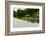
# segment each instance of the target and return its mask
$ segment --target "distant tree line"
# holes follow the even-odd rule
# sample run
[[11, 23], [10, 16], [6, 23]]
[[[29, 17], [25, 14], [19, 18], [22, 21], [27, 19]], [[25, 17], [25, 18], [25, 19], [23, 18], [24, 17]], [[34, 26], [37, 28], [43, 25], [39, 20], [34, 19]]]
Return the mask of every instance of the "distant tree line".
[[[18, 9], [17, 11], [16, 10], [13, 10], [13, 15], [14, 17], [18, 17], [20, 18], [26, 16], [34, 18], [38, 20], [37, 22], [39, 22], [39, 9], [30, 9], [30, 8], [27, 8], [23, 10], [22, 9]], [[38, 18], [38, 19], [37, 18]]]
[[28, 8], [23, 10], [19, 9], [17, 11], [13, 10], [14, 14], [14, 15], [12, 16], [17, 17], [15, 16], [22, 17], [26, 15], [29, 15], [33, 17], [34, 16], [36, 16], [33, 14], [39, 14], [39, 9], [30, 9]]

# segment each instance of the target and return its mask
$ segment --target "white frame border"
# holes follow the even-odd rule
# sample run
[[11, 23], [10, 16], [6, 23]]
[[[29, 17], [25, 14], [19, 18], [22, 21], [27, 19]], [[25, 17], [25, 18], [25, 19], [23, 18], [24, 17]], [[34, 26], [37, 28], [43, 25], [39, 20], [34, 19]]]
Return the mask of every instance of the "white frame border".
[[[37, 8], [35, 9], [39, 8], [40, 10], [39, 14], [40, 12], [40, 20], [39, 27], [31, 27], [24, 29], [26, 28], [13, 28], [13, 16], [12, 18], [13, 14], [12, 10], [13, 12], [13, 7], [16, 7], [16, 5], [10, 5], [10, 11], [11, 9], [10, 14], [11, 12], [10, 17], [11, 15], [10, 19], [11, 23], [10, 21], [10, 32], [20, 31], [33, 31], [38, 30], [42, 30], [42, 6], [28, 6], [31, 8]], [[29, 29], [30, 29], [31, 30], [29, 30]]]

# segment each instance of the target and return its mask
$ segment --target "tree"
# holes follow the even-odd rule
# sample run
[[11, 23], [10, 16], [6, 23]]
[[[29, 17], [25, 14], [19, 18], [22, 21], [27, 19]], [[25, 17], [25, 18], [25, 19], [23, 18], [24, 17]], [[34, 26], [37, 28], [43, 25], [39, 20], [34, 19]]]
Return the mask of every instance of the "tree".
[[18, 9], [17, 12], [17, 16], [19, 17], [23, 17], [25, 15], [24, 10]]
[[16, 17], [16, 12], [17, 11], [13, 10], [13, 16]]
[[[31, 22], [31, 20], [34, 22], [39, 22], [39, 9], [33, 9], [27, 8], [23, 10], [21, 9], [16, 10], [18, 11], [13, 10], [14, 13], [13, 14], [14, 18], [15, 17], [26, 19], [26, 17], [29, 21], [29, 17]], [[32, 19], [32, 18], [33, 18], [34, 19]]]

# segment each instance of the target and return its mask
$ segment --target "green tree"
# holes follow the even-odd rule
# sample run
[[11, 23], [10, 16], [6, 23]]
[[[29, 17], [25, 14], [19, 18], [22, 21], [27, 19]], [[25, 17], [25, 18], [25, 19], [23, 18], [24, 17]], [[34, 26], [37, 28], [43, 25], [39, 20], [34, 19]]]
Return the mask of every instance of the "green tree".
[[17, 11], [13, 10], [13, 16], [16, 17], [16, 12]]

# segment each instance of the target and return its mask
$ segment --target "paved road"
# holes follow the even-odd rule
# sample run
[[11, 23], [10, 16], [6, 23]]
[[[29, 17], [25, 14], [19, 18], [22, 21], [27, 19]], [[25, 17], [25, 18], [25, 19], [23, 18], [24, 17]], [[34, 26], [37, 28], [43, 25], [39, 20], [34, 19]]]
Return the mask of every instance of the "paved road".
[[18, 28], [23, 27], [38, 27], [40, 25], [38, 23], [26, 22], [28, 21], [17, 19], [18, 18], [13, 18], [13, 21], [14, 27]]

